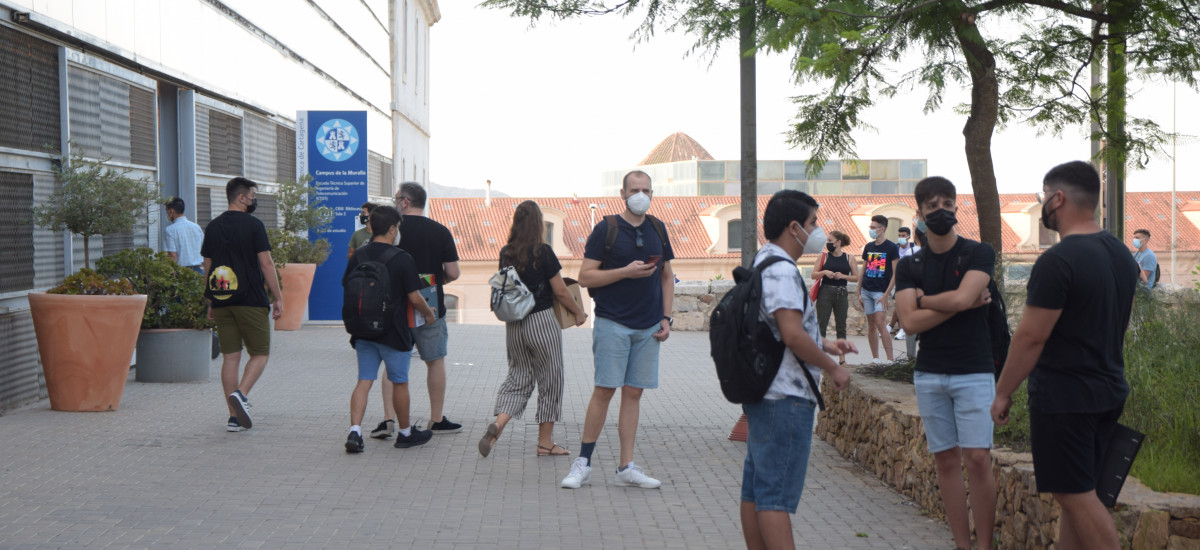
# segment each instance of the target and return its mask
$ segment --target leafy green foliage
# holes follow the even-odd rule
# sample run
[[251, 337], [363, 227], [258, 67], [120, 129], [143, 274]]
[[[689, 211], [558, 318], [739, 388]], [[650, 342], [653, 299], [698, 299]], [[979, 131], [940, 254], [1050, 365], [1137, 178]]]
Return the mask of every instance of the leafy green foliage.
[[142, 324], [142, 329], [178, 328], [187, 329], [204, 329], [212, 326], [207, 317], [207, 306], [203, 295], [204, 287], [203, 276], [190, 269], [179, 265], [164, 252], [155, 252], [146, 246], [122, 251], [99, 259], [97, 263], [97, 270], [102, 276], [126, 278], [137, 293], [147, 295], [147, 303]]
[[137, 294], [129, 280], [125, 278], [108, 278], [88, 268], [84, 268], [76, 273], [65, 278], [61, 284], [47, 291], [48, 294], [78, 295], [133, 295]]
[[310, 242], [308, 235], [318, 236], [328, 231], [333, 219], [332, 209], [322, 205], [324, 198], [317, 195], [316, 188], [311, 177], [307, 175], [298, 180], [289, 182], [279, 182], [276, 198], [278, 210], [283, 220], [282, 227], [269, 229], [268, 236], [272, 246], [272, 256], [278, 269], [289, 263], [306, 263], [321, 264], [329, 257], [331, 247], [327, 239], [319, 238]]
[[115, 169], [104, 165], [112, 159], [94, 160], [85, 158], [81, 149], [76, 147], [68, 159], [56, 165], [54, 170], [60, 185], [47, 201], [32, 208], [34, 222], [37, 226], [56, 231], [66, 230], [84, 238], [85, 267], [90, 267], [88, 241], [91, 236], [130, 232], [139, 221], [146, 218], [149, 206], [158, 202], [157, 186], [146, 180], [135, 180], [128, 177], [129, 169]]

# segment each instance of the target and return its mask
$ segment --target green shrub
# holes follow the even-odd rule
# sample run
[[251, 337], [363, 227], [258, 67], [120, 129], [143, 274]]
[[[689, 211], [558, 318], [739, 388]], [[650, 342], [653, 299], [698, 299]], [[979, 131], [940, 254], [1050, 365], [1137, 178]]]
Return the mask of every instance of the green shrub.
[[134, 289], [129, 278], [108, 278], [88, 268], [83, 268], [78, 272], [65, 278], [61, 284], [47, 291], [48, 294], [78, 295], [134, 295], [139, 294]]
[[142, 329], [176, 328], [181, 329], [201, 329], [211, 327], [203, 294], [204, 281], [202, 276], [194, 271], [180, 265], [163, 252], [156, 253], [146, 246], [123, 251], [97, 260], [97, 271], [103, 276], [127, 278], [138, 293], [147, 294], [147, 304], [142, 323]]

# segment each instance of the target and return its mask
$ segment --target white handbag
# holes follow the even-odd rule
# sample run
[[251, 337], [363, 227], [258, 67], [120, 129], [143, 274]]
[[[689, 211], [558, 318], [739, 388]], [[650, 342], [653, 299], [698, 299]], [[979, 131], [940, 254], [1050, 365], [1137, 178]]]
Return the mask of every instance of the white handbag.
[[535, 299], [533, 294], [521, 280], [514, 266], [509, 266], [499, 270], [490, 278], [489, 283], [492, 289], [490, 307], [492, 311], [500, 321], [509, 322], [519, 321], [525, 318], [535, 305]]

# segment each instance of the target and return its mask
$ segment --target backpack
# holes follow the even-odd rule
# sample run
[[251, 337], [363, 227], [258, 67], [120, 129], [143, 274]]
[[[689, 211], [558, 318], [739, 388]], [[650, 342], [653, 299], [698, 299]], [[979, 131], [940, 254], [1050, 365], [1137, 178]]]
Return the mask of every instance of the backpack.
[[507, 266], [496, 272], [489, 280], [489, 284], [492, 288], [491, 292], [490, 309], [496, 316], [498, 320], [505, 322], [515, 322], [524, 319], [534, 307], [536, 301], [534, 295], [521, 280], [514, 266]]
[[[619, 215], [608, 215], [604, 217], [607, 226], [605, 244], [600, 269], [611, 269], [609, 265], [611, 253], [616, 241], [619, 232], [617, 219]], [[647, 214], [646, 217], [657, 234], [663, 246], [664, 257], [670, 246], [667, 236], [665, 226], [662, 221], [652, 215]]]
[[401, 252], [397, 247], [390, 247], [375, 260], [368, 259], [364, 246], [354, 254], [359, 263], [347, 273], [343, 280], [344, 294], [343, 298], [342, 317], [347, 332], [357, 338], [372, 340], [383, 336], [393, 327], [395, 314], [388, 305], [391, 300], [390, 274], [386, 264]]
[[[773, 382], [787, 351], [786, 345], [775, 338], [767, 324], [759, 319], [762, 300], [762, 273], [770, 266], [787, 258], [772, 255], [751, 270], [740, 266], [733, 270], [735, 285], [722, 299], [711, 314], [709, 331], [711, 351], [722, 393], [732, 403], [755, 403], [761, 401]], [[819, 389], [807, 367], [801, 362], [803, 371], [821, 409], [825, 408]]]
[[[1009, 347], [1011, 343], [1011, 333], [1009, 329], [1006, 305], [993, 276], [989, 281], [987, 288], [991, 296], [991, 301], [988, 305], [987, 318], [994, 372], [994, 376], [998, 380], [1007, 358]], [[927, 247], [923, 247], [920, 251], [910, 257], [910, 275], [916, 287], [923, 287], [923, 278]], [[963, 243], [971, 242], [975, 245], [963, 246], [955, 260], [954, 269], [962, 274], [959, 279], [959, 283], [965, 277], [967, 264], [973, 246], [979, 246], [977, 242], [968, 240]]]

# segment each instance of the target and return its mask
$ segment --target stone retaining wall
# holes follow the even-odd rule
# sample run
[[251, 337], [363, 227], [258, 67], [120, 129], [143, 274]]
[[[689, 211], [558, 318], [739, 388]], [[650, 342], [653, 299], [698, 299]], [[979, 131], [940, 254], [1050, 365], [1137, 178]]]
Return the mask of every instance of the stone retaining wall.
[[[708, 331], [711, 311], [734, 285], [733, 280], [723, 279], [710, 281], [681, 281], [675, 285], [675, 295], [673, 307], [675, 323], [672, 329], [678, 331]], [[851, 305], [848, 309], [847, 329], [849, 334], [866, 335], [865, 319], [861, 308], [851, 295]], [[829, 324], [829, 332], [833, 334], [835, 324], [832, 315]], [[856, 285], [852, 283], [848, 286], [850, 293], [856, 292]]]
[[[817, 435], [837, 449], [843, 456], [860, 464], [935, 516], [945, 518], [937, 488], [934, 458], [928, 451], [912, 385], [871, 378], [856, 374], [845, 391], [835, 392], [825, 380], [823, 392], [828, 409], [818, 415]], [[1052, 549], [1058, 536], [1059, 508], [1050, 495], [1037, 493], [1030, 455], [1001, 448], [993, 451], [993, 471], [997, 482], [996, 539], [1002, 549]], [[1131, 476], [1125, 484], [1113, 515], [1122, 538], [1122, 547], [1137, 550], [1200, 550], [1200, 496], [1154, 492]]]

